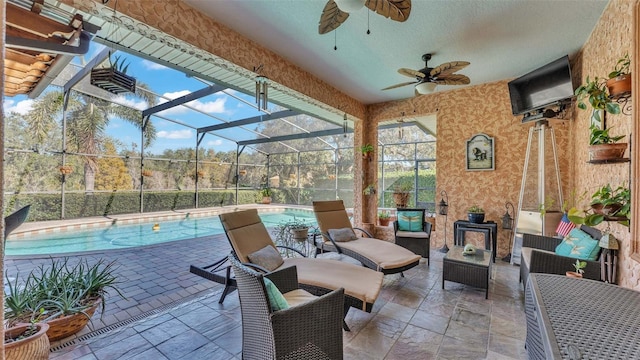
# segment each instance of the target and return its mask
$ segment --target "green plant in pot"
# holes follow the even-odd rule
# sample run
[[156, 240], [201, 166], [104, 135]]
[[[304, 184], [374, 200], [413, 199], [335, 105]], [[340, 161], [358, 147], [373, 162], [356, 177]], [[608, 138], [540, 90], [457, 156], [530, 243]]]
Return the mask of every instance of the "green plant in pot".
[[371, 155], [374, 151], [374, 149], [373, 145], [369, 144], [365, 144], [360, 147], [360, 150], [364, 159], [368, 159], [371, 160]]
[[609, 79], [605, 82], [611, 96], [616, 97], [631, 91], [631, 82], [630, 63], [630, 59], [628, 53], [619, 59], [613, 71], [608, 75]]
[[[587, 110], [587, 102], [591, 105], [594, 110], [598, 110], [605, 111], [612, 114], [620, 114], [620, 106], [610, 98], [610, 95], [606, 86], [606, 80], [596, 76], [592, 81], [588, 75], [586, 78], [586, 84], [580, 85], [575, 91], [576, 98], [578, 109]], [[595, 119], [601, 123], [603, 119], [600, 116], [599, 112], [595, 111], [594, 115]]]
[[485, 213], [484, 209], [477, 205], [472, 205], [468, 210], [468, 218], [469, 222], [473, 223], [477, 223], [479, 224], [484, 222]]
[[627, 147], [627, 143], [617, 143], [626, 136], [625, 135], [611, 136], [608, 131], [612, 128], [602, 129], [597, 126], [593, 125], [590, 128], [591, 133], [589, 143], [589, 161], [606, 161], [623, 158], [625, 152]]
[[565, 276], [577, 278], [582, 278], [583, 276], [584, 270], [582, 269], [586, 268], [587, 264], [585, 261], [581, 261], [577, 258], [576, 261], [573, 265], [575, 272], [573, 271], [567, 271]]
[[389, 211], [383, 210], [378, 213], [378, 218], [380, 226], [388, 226], [390, 221], [390, 216]]
[[5, 319], [10, 327], [22, 323], [31, 323], [36, 320], [49, 324], [47, 335], [50, 341], [59, 340], [80, 331], [86, 324], [99, 306], [104, 310], [107, 291], [111, 289], [124, 298], [116, 286], [117, 282], [115, 274], [116, 267], [114, 263], [100, 260], [94, 264], [89, 264], [85, 259], [74, 265], [70, 264], [68, 258], [52, 259], [49, 266], [42, 265], [32, 270], [21, 283], [18, 276], [13, 281], [6, 275], [8, 291], [5, 295]]
[[406, 208], [408, 204], [409, 200], [410, 191], [411, 191], [413, 187], [410, 183], [399, 180], [394, 184], [393, 198], [397, 208]]
[[272, 197], [272, 191], [269, 187], [265, 187], [260, 190], [260, 193], [262, 197], [262, 203], [265, 204], [270, 204], [272, 200], [271, 195]]
[[288, 243], [289, 237], [297, 241], [302, 241], [306, 240], [308, 236], [309, 224], [306, 223], [304, 219], [299, 219], [294, 216], [293, 220], [288, 220], [280, 223], [275, 227], [276, 233], [276, 241], [283, 245], [289, 245]]
[[568, 214], [569, 220], [575, 224], [584, 224], [590, 226], [594, 226], [599, 224], [604, 221], [617, 221], [623, 225], [629, 226], [630, 204], [631, 196], [629, 188], [623, 185], [618, 186], [614, 189], [610, 184], [606, 184], [593, 193], [589, 208], [585, 210], [579, 210], [575, 207], [570, 209]]

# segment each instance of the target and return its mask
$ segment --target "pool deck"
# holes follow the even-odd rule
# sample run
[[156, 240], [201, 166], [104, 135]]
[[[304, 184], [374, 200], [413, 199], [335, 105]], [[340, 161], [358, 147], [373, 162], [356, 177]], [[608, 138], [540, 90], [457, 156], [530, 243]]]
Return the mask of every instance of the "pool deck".
[[[203, 266], [229, 254], [230, 247], [224, 234], [208, 237], [171, 242], [131, 249], [115, 250], [69, 256], [71, 263], [85, 257], [90, 262], [100, 259], [118, 262], [117, 274], [125, 299], [109, 293], [104, 314], [95, 314], [91, 325], [76, 335], [52, 344], [51, 360], [170, 359], [240, 359], [242, 338], [239, 303], [236, 291], [229, 295], [223, 304], [217, 304], [223, 286], [189, 273], [190, 264]], [[385, 276], [383, 288], [371, 314], [352, 309], [346, 320], [353, 331], [344, 333], [345, 359], [402, 359], [406, 358], [437, 359], [463, 358], [470, 359], [525, 359], [524, 343], [525, 323], [521, 286], [518, 282], [518, 268], [499, 261], [493, 268], [488, 300], [484, 299], [484, 290], [447, 282], [445, 291], [441, 289], [443, 253], [431, 252], [431, 266], [422, 260], [420, 265], [405, 272], [404, 279], [397, 274]], [[33, 268], [50, 261], [48, 256], [27, 258], [6, 257], [5, 269], [10, 277], [27, 273]]]

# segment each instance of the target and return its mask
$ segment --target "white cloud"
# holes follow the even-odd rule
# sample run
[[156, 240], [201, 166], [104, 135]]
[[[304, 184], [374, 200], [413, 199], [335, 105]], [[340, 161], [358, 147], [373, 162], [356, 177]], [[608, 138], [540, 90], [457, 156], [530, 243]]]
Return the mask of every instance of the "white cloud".
[[155, 63], [148, 60], [142, 60], [142, 64], [146, 69], [151, 70], [163, 70], [168, 69], [166, 66]]
[[[222, 114], [228, 112], [225, 106], [227, 98], [223, 96], [222, 98], [218, 98], [213, 101], [209, 101], [203, 102], [199, 100], [196, 100], [186, 103], [190, 106], [198, 110], [207, 113], [211, 113]], [[177, 106], [170, 109], [164, 110], [158, 114], [165, 115], [172, 115], [185, 113], [189, 110], [185, 107], [181, 106]], [[171, 99], [175, 99], [188, 94], [192, 92], [187, 90], [182, 90], [182, 91], [166, 93], [162, 95]], [[161, 98], [160, 103], [164, 103], [168, 101]]]
[[162, 130], [164, 131], [159, 131], [157, 134], [158, 138], [175, 139], [189, 139], [193, 137], [192, 135], [192, 131], [190, 130], [182, 130], [166, 131]]
[[27, 114], [31, 110], [33, 106], [34, 100], [30, 99], [27, 99], [16, 102], [13, 100], [5, 100], [3, 105], [4, 109], [7, 114], [14, 112], [23, 115]]
[[222, 145], [223, 141], [220, 139], [216, 139], [218, 140], [211, 140], [206, 143], [207, 146], [218, 146]]
[[144, 110], [148, 108], [149, 107], [147, 103], [143, 100], [141, 100], [130, 98], [120, 95], [118, 95], [114, 100], [114, 102], [122, 105], [131, 107], [140, 110]]

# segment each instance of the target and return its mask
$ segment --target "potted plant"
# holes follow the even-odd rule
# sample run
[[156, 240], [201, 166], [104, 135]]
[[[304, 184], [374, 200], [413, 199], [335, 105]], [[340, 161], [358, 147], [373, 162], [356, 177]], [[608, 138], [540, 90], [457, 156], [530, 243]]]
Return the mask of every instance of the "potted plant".
[[613, 97], [619, 96], [631, 91], [631, 82], [630, 63], [630, 59], [628, 53], [618, 60], [614, 69], [608, 76], [609, 78], [606, 82], [607, 87], [610, 95]]
[[294, 216], [292, 220], [285, 221], [280, 223], [276, 226], [276, 238], [280, 243], [284, 245], [288, 245], [287, 240], [291, 238], [299, 242], [307, 240], [308, 235], [309, 225], [303, 220], [298, 219]]
[[374, 149], [373, 145], [369, 144], [365, 144], [360, 147], [360, 150], [362, 154], [363, 159], [368, 159], [370, 162], [371, 160], [371, 154], [373, 153]]
[[380, 226], [388, 226], [390, 221], [390, 215], [388, 211], [385, 210], [378, 213], [378, 218]]
[[582, 278], [583, 276], [584, 270], [582, 269], [586, 268], [587, 263], [584, 261], [580, 261], [578, 258], [575, 263], [573, 265], [575, 269], [575, 273], [574, 271], [567, 271], [565, 276], [577, 278]]
[[468, 218], [469, 222], [473, 223], [477, 223], [479, 224], [484, 222], [485, 213], [483, 209], [477, 205], [472, 205], [468, 210]]
[[113, 61], [110, 53], [108, 60], [109, 64], [107, 67], [98, 67], [91, 70], [90, 81], [91, 84], [109, 92], [116, 94], [127, 92], [135, 93], [136, 89], [136, 78], [126, 75], [129, 65], [125, 60], [119, 56], [115, 56]]
[[260, 194], [262, 195], [262, 203], [265, 204], [270, 204], [272, 200], [271, 195], [272, 197], [272, 191], [269, 187], [265, 187], [260, 190]]
[[369, 196], [367, 195], [372, 195], [376, 194], [376, 189], [374, 184], [368, 184], [363, 190], [363, 194]]
[[579, 210], [574, 207], [570, 209], [568, 214], [569, 220], [575, 224], [584, 224], [588, 226], [594, 226], [599, 224], [604, 221], [617, 221], [623, 225], [629, 226], [630, 202], [631, 195], [628, 187], [621, 185], [613, 189], [609, 183], [595, 191], [591, 198], [590, 207], [585, 210]]
[[113, 262], [107, 263], [101, 260], [92, 265], [85, 260], [75, 265], [70, 265], [67, 258], [52, 259], [49, 268], [42, 265], [29, 273], [23, 282], [19, 283], [18, 277], [12, 282], [7, 279], [7, 287], [8, 293], [5, 294], [5, 319], [9, 326], [15, 326], [20, 323], [30, 323], [36, 320], [47, 323], [49, 327], [47, 334], [50, 341], [55, 341], [72, 335], [84, 328], [97, 308], [101, 306], [104, 313], [106, 291], [110, 288], [124, 298], [116, 286], [117, 280], [114, 274], [116, 268]]
[[601, 124], [603, 120], [603, 116], [605, 111], [612, 114], [620, 114], [620, 105], [612, 100], [606, 86], [606, 80], [596, 77], [591, 81], [588, 75], [586, 78], [586, 84], [580, 85], [575, 91], [576, 99], [578, 108], [585, 110], [587, 109], [586, 101], [591, 105], [594, 111], [592, 117], [595, 121]]
[[4, 330], [4, 348], [5, 358], [8, 360], [18, 359], [43, 360], [49, 359], [49, 355], [50, 341], [46, 334], [49, 328], [48, 324], [40, 322], [34, 322], [27, 324], [18, 324]]
[[409, 197], [412, 186], [411, 184], [405, 182], [397, 181], [394, 185], [393, 199], [397, 208], [406, 208], [409, 201]]
[[618, 143], [619, 140], [623, 139], [626, 135], [614, 136], [610, 136], [608, 131], [612, 128], [602, 129], [594, 125], [590, 127], [591, 132], [589, 144], [589, 161], [605, 161], [615, 159], [619, 159], [623, 157], [627, 147], [627, 143]]

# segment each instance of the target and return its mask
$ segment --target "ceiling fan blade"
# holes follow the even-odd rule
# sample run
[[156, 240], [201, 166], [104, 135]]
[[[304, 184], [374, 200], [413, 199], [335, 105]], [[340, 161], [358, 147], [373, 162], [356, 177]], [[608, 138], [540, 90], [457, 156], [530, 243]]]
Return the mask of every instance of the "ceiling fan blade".
[[424, 78], [426, 76], [423, 73], [416, 70], [414, 70], [406, 68], [400, 68], [399, 70], [398, 68], [398, 73], [405, 76], [412, 77]]
[[414, 81], [412, 82], [407, 82], [394, 85], [381, 89], [382, 90], [388, 90], [404, 86], [418, 83], [418, 81]]
[[431, 77], [440, 77], [448, 75], [453, 73], [464, 68], [471, 63], [464, 61], [454, 61], [450, 62], [444, 63], [434, 68], [430, 72]]
[[341, 11], [336, 4], [334, 0], [329, 0], [323, 9], [318, 28], [319, 34], [324, 34], [333, 31], [343, 23], [344, 23], [349, 16], [349, 13]]
[[411, 9], [411, 0], [366, 0], [365, 6], [369, 9], [387, 18], [389, 18], [395, 21], [402, 22], [406, 21], [409, 17]]
[[438, 78], [432, 81], [437, 84], [448, 85], [466, 85], [470, 83], [470, 80], [467, 76], [459, 74], [454, 74], [444, 77]]

